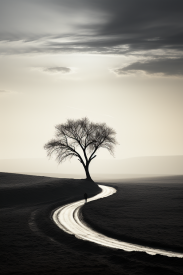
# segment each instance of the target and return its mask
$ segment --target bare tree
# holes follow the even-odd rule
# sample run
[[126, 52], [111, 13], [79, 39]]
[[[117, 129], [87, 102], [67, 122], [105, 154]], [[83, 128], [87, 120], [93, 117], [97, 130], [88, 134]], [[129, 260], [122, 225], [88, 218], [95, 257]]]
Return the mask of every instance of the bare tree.
[[64, 161], [73, 157], [77, 157], [83, 166], [85, 170], [86, 175], [86, 179], [92, 181], [89, 171], [89, 165], [92, 160], [96, 157], [95, 152], [100, 148], [106, 148], [113, 156], [113, 151], [114, 147], [117, 143], [115, 137], [116, 132], [111, 128], [104, 123], [94, 123], [90, 122], [88, 118], [84, 118], [76, 120], [69, 120], [64, 124], [60, 124], [55, 126], [56, 130], [56, 138], [49, 141], [44, 147], [47, 151], [48, 157], [55, 153], [57, 161], [60, 163]]

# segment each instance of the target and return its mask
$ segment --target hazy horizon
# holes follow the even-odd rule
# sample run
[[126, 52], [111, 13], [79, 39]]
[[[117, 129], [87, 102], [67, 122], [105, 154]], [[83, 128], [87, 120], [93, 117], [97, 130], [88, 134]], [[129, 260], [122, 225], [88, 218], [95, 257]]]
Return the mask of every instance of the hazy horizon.
[[[147, 157], [137, 157], [125, 159], [99, 159], [95, 158], [90, 165], [90, 170], [91, 176], [97, 175], [97, 177], [106, 175], [119, 178], [121, 174], [126, 177], [129, 177], [137, 175], [183, 175], [183, 156], [151, 156]], [[58, 164], [54, 158], [50, 159], [46, 158], [36, 158], [34, 159], [0, 159], [0, 166], [1, 172], [23, 173], [44, 174], [53, 173], [51, 174], [66, 175], [79, 175], [85, 178], [85, 173], [83, 168], [79, 161], [75, 159]]]

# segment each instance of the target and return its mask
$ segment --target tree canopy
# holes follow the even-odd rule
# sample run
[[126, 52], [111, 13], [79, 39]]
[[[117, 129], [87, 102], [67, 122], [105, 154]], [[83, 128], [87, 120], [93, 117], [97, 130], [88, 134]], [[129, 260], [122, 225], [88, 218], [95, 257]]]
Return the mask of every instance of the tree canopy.
[[86, 177], [88, 180], [92, 180], [89, 171], [89, 165], [92, 160], [96, 157], [96, 153], [99, 148], [105, 148], [113, 155], [114, 151], [114, 147], [117, 143], [115, 137], [116, 133], [113, 129], [109, 127], [104, 123], [96, 123], [90, 122], [88, 118], [84, 118], [75, 120], [68, 119], [65, 124], [60, 124], [55, 126], [56, 130], [56, 138], [49, 141], [44, 147], [47, 151], [48, 156], [51, 156], [52, 154], [56, 154], [56, 158], [59, 163], [64, 161], [73, 157], [77, 157], [85, 169]]

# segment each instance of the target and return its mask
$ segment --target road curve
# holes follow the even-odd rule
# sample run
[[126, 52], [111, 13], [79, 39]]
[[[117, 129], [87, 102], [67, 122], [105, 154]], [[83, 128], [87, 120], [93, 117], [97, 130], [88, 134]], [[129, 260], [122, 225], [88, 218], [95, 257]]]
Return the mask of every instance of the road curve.
[[[68, 204], [59, 208], [55, 210], [52, 217], [57, 226], [69, 234], [75, 235], [75, 237], [84, 240], [96, 243], [103, 246], [124, 250], [129, 252], [134, 251], [145, 252], [151, 255], [155, 255], [157, 254], [170, 257], [174, 257], [183, 258], [183, 254], [175, 252], [158, 249], [148, 247], [130, 243], [125, 242], [115, 239], [106, 236], [97, 232], [92, 229], [83, 221], [81, 212], [82, 206], [85, 204], [84, 199], [76, 202]], [[116, 193], [116, 189], [112, 187], [102, 185], [98, 185], [102, 190], [102, 192], [92, 198], [88, 199], [88, 202], [103, 198], [111, 195]]]

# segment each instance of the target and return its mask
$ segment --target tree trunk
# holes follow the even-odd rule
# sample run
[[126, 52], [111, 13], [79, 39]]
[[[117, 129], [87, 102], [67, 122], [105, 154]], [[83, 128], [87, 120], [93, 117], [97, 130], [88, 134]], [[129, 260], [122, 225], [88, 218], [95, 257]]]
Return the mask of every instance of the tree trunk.
[[90, 175], [89, 170], [89, 163], [87, 163], [84, 167], [86, 175], [86, 179], [90, 181], [93, 181]]

